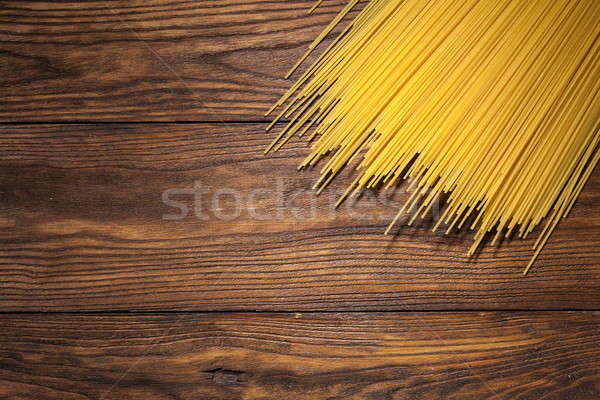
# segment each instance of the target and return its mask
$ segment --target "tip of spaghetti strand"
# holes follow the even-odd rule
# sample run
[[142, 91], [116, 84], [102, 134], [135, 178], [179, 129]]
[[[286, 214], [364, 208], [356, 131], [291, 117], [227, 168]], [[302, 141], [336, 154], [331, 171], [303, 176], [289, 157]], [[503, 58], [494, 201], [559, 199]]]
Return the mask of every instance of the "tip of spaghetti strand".
[[269, 124], [265, 129], [266, 132], [267, 130], [267, 132], [271, 130], [275, 125], [277, 123], [277, 119], [272, 120]]
[[337, 200], [334, 206], [336, 208], [338, 208], [344, 201], [348, 196], [348, 195], [349, 194], [345, 193]]
[[263, 115], [266, 117], [270, 115], [279, 105], [278, 101], [277, 103], [273, 104], [269, 110]]
[[312, 190], [316, 190], [318, 189], [325, 178], [323, 174], [313, 185], [312, 188]]
[[339, 207], [343, 201], [347, 198], [350, 193], [355, 186], [358, 181], [360, 177], [357, 177], [346, 189], [344, 193], [340, 197], [335, 204], [335, 208]]
[[287, 74], [286, 73], [285, 79], [289, 79], [291, 76], [298, 68], [308, 57], [312, 51], [312, 49], [310, 46], [309, 48], [304, 54], [290, 70]]
[[384, 235], [389, 235], [390, 232], [394, 225], [395, 225], [393, 221], [392, 223], [388, 225], [388, 226], [384, 232]]
[[533, 265], [539, 255], [540, 251], [536, 251], [530, 260], [528, 264], [524, 270], [523, 273], [524, 276], [528, 274], [529, 271]]
[[401, 209], [396, 215], [392, 221], [388, 226], [384, 233], [384, 235], [388, 235], [391, 230], [398, 220], [403, 213], [403, 209]]
[[266, 155], [271, 151], [278, 141], [279, 141], [280, 137], [278, 137], [274, 139], [270, 144], [264, 151], [264, 155]]
[[285, 78], [285, 79], [289, 79], [293, 73], [297, 70], [300, 65], [300, 62], [299, 62], [296, 64], [286, 73]]
[[326, 188], [335, 176], [335, 173], [331, 173], [325, 181], [322, 181], [323, 176], [319, 181], [320, 185], [320, 186], [316, 193], [318, 195]]

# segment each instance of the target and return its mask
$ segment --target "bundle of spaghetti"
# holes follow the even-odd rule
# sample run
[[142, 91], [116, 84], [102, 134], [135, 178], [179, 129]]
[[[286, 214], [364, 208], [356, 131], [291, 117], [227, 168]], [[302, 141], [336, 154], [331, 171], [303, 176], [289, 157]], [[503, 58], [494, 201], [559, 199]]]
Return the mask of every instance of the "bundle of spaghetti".
[[[528, 271], [560, 219], [566, 216], [599, 159], [600, 118], [600, 0], [453, 0], [445, 3], [435, 0], [371, 0], [323, 53], [269, 111], [285, 106], [266, 130], [285, 117], [289, 122], [266, 151], [279, 148], [293, 136], [303, 136], [314, 126], [312, 151], [299, 167], [313, 166], [326, 155], [331, 156], [321, 169], [321, 177], [315, 186], [321, 192], [342, 168], [357, 158], [357, 176], [342, 198], [376, 186], [391, 187], [400, 180], [409, 180], [413, 192], [388, 229], [403, 215], [409, 214], [408, 223], [427, 214], [442, 193], [448, 193], [445, 210], [434, 229], [444, 222], [447, 233], [466, 224], [477, 231], [469, 254], [474, 254], [488, 232], [494, 235], [493, 243], [503, 235], [507, 237], [514, 232], [524, 239], [545, 218], [547, 223], [534, 246], [535, 252], [524, 273]], [[311, 45], [303, 61], [358, 1], [353, 0]]]

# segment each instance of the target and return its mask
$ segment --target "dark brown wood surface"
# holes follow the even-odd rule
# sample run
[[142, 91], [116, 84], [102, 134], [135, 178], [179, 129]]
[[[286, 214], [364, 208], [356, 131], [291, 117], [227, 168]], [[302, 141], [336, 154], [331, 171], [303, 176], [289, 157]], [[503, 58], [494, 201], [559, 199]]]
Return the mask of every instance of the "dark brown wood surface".
[[0, 121], [129, 121], [133, 120], [156, 121], [200, 121], [261, 120], [264, 113], [291, 84], [283, 77], [317, 35], [340, 10], [346, 0], [328, 0], [311, 16], [306, 13], [313, 1], [225, 0], [197, 1], [165, 1], [155, 0], [132, 2], [109, 0], [98, 2], [76, 1], [45, 2], [3, 1], [0, 11]]
[[[382, 233], [399, 206], [387, 205], [370, 193], [336, 211], [332, 207], [350, 173], [317, 198], [310, 185], [318, 177], [318, 170], [297, 172], [295, 167], [307, 152], [304, 142], [296, 142], [272, 156], [264, 157], [262, 151], [270, 139], [261, 124], [127, 125], [95, 125], [3, 126], [0, 141], [0, 172], [6, 228], [0, 237], [1, 309], [16, 311], [130, 310], [135, 309], [172, 310], [401, 310], [514, 309], [599, 309], [600, 297], [600, 220], [596, 211], [600, 205], [600, 174], [595, 172], [569, 218], [562, 222], [527, 278], [520, 274], [531, 256], [533, 239], [508, 241], [499, 246], [488, 246], [473, 260], [466, 255], [473, 235], [432, 233], [430, 217], [414, 228], [400, 227], [395, 238]], [[194, 215], [192, 193], [172, 196], [191, 210], [188, 216], [179, 220], [165, 220], [164, 216], [180, 212], [164, 203], [161, 195], [171, 189], [192, 189], [197, 181], [206, 191], [199, 203], [202, 214]], [[252, 198], [253, 190], [268, 190]], [[397, 201], [405, 198], [401, 185]]]
[[46, 315], [15, 315], [4, 319], [0, 337], [0, 398], [70, 399], [355, 399], [512, 399], [592, 400], [600, 398], [600, 313], [500, 313], [487, 313], [451, 313], [255, 314], [224, 314], [82, 315], [59, 314], [51, 318]]
[[448, 236], [430, 231], [435, 214], [411, 227], [399, 227], [393, 238], [382, 233], [406, 195], [403, 185], [387, 195], [372, 191], [334, 211], [332, 205], [352, 176], [347, 170], [318, 198], [310, 188], [319, 170], [295, 171], [308, 149], [305, 142], [292, 141], [281, 152], [265, 157], [261, 153], [274, 134], [265, 134], [263, 113], [292, 83], [281, 78], [347, 0], [328, 0], [311, 16], [305, 15], [313, 0], [106, 1], [4, 1], [0, 2], [0, 398], [13, 399], [491, 399], [600, 399], [600, 171], [595, 171], [568, 219], [562, 221], [527, 278], [520, 275], [531, 254], [532, 241], [509, 240], [480, 252], [474, 260], [465, 256], [473, 235], [463, 231]]

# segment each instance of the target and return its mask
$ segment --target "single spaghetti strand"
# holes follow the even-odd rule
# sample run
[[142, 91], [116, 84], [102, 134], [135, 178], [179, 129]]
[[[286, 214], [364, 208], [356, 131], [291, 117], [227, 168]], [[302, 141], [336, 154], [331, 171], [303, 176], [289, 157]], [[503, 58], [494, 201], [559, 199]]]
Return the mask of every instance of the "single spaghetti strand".
[[320, 6], [323, 0], [319, 0], [317, 1], [316, 1], [314, 5], [311, 7], [307, 13], [310, 14], [317, 8]]

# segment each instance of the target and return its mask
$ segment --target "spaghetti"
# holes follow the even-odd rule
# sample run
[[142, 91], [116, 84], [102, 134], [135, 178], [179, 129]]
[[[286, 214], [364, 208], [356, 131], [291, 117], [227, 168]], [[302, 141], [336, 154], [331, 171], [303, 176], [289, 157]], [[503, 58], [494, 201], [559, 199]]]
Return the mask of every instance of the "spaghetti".
[[[487, 233], [494, 233], [493, 241], [516, 232], [523, 239], [548, 215], [546, 226], [534, 246], [534, 255], [525, 270], [526, 274], [560, 219], [566, 216], [599, 159], [600, 118], [600, 0], [454, 0], [446, 3], [435, 0], [371, 0], [325, 51], [268, 112], [284, 107], [266, 130], [285, 117], [289, 122], [265, 152], [278, 148], [295, 135], [302, 136], [314, 127], [312, 151], [299, 167], [313, 166], [326, 155], [331, 156], [323, 167], [316, 188], [321, 192], [342, 168], [359, 157], [358, 174], [342, 198], [379, 185], [390, 187], [403, 178], [411, 181], [413, 193], [385, 233], [404, 215], [416, 208], [408, 223], [427, 213], [440, 193], [449, 193], [444, 213], [434, 228], [445, 222], [448, 233], [465, 225], [477, 230], [469, 255], [474, 253]], [[313, 43], [288, 76], [299, 66], [359, 1], [352, 0]]]

